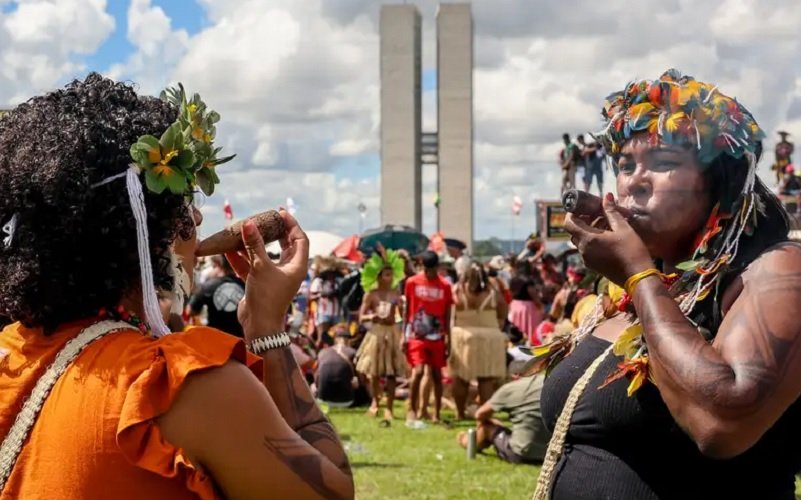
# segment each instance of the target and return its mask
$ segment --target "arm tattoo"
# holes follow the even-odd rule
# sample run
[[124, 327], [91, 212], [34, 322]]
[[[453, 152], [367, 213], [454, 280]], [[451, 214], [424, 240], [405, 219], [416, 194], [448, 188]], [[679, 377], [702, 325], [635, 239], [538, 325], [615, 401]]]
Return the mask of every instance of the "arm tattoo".
[[269, 360], [271, 370], [267, 371], [268, 362], [265, 362], [265, 384], [288, 425], [307, 443], [316, 449], [342, 471], [350, 476], [351, 471], [347, 457], [335, 430], [316, 403], [306, 382], [299, 371], [292, 352], [288, 349], [277, 349]]
[[338, 436], [333, 426], [326, 418], [322, 420], [308, 425], [296, 431], [303, 440], [316, 449], [328, 448], [327, 456], [335, 466], [350, 475], [351, 471], [347, 455], [345, 454]]
[[760, 269], [751, 290], [742, 292], [727, 319], [728, 330], [726, 334], [736, 335], [736, 341], [743, 347], [738, 347], [733, 360], [724, 359], [720, 351], [705, 341], [682, 314], [664, 287], [652, 280], [636, 296], [636, 308], [642, 322], [649, 351], [673, 385], [683, 392], [692, 394], [695, 399], [736, 414], [752, 411], [771, 397], [788, 374], [791, 360], [796, 357], [801, 346], [801, 336], [788, 333], [784, 335], [776, 331], [778, 306], [774, 307], [769, 301], [774, 297], [789, 297], [801, 299], [801, 276], [797, 273]]
[[301, 438], [271, 438], [264, 436], [263, 445], [301, 479], [323, 498], [332, 499], [343, 499], [347, 498], [326, 483], [323, 457], [316, 453], [311, 453], [308, 448], [308, 444]]
[[269, 361], [265, 356], [265, 366], [264, 381], [284, 418], [293, 429], [297, 429], [306, 424], [324, 417], [312, 396], [310, 389], [300, 373], [291, 350], [287, 349], [280, 349], [269, 352], [270, 356]]

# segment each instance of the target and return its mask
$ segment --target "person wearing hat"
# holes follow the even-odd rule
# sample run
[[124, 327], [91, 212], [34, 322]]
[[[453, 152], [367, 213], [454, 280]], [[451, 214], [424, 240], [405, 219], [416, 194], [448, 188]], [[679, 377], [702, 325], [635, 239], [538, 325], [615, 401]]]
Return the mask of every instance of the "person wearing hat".
[[406, 323], [403, 345], [409, 365], [413, 368], [410, 399], [410, 410], [407, 416], [407, 422], [415, 421], [421, 418], [420, 390], [425, 368], [429, 368], [434, 387], [435, 411], [432, 421], [439, 422], [443, 390], [442, 377], [442, 369], [446, 366], [449, 353], [451, 317], [454, 300], [451, 285], [438, 274], [439, 260], [437, 254], [431, 251], [427, 251], [422, 254], [423, 271], [407, 280], [404, 293], [406, 302]]
[[792, 163], [792, 155], [794, 151], [794, 144], [786, 139], [789, 135], [789, 133], [785, 131], [779, 131], [778, 133], [782, 139], [775, 145], [775, 162], [772, 168], [776, 173], [776, 179], [777, 185], [781, 186], [786, 173], [786, 167]]

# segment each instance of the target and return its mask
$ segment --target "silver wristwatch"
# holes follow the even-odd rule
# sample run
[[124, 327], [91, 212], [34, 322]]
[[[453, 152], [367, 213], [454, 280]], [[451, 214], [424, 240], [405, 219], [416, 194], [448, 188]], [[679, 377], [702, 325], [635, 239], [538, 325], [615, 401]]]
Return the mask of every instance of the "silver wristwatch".
[[249, 344], [249, 350], [254, 354], [261, 354], [267, 351], [283, 347], [289, 346], [291, 342], [291, 338], [287, 332], [282, 332], [274, 335], [259, 337], [252, 340]]

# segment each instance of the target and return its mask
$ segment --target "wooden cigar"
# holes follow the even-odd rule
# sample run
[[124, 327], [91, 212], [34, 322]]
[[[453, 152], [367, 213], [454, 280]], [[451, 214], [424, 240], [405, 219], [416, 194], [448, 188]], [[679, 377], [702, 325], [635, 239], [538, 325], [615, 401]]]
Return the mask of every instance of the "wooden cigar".
[[[579, 190], [573, 189], [565, 192], [562, 199], [563, 205], [566, 211], [581, 216], [585, 216], [593, 219], [602, 216], [604, 212], [601, 198], [590, 193]], [[626, 219], [630, 218], [632, 214], [628, 209], [618, 206], [617, 209]]]
[[[242, 238], [244, 219], [216, 233], [201, 241], [196, 250], [196, 255], [200, 257], [218, 255], [233, 251], [244, 250], [244, 244]], [[266, 245], [285, 236], [286, 228], [283, 219], [277, 211], [271, 210], [250, 217], [245, 220], [252, 220], [256, 225]]]

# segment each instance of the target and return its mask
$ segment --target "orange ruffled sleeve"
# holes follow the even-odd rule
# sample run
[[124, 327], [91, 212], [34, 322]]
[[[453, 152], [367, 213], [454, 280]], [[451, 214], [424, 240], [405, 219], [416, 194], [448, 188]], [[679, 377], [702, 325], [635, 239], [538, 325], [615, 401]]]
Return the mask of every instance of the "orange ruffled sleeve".
[[187, 488], [203, 499], [217, 498], [211, 479], [205, 473], [194, 466], [181, 450], [164, 440], [155, 419], [168, 411], [188, 375], [201, 370], [222, 366], [230, 360], [235, 360], [246, 364], [257, 377], [261, 378], [263, 360], [248, 353], [242, 340], [215, 329], [203, 327], [193, 327], [184, 332], [171, 334], [160, 339], [135, 344], [126, 351], [123, 358], [127, 371], [125, 379], [130, 383], [122, 405], [116, 437], [118, 446], [128, 461], [134, 465], [169, 479], [183, 480]]

